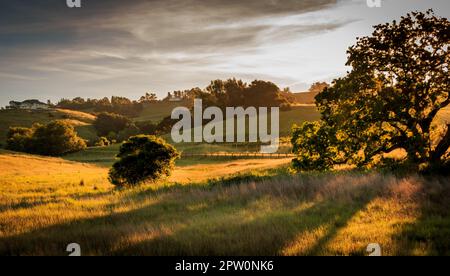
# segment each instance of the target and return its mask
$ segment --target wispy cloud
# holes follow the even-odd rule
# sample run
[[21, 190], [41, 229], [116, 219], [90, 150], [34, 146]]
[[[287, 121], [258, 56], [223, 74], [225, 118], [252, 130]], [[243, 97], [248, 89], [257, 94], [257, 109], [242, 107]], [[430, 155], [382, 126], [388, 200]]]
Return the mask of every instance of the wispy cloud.
[[[357, 6], [367, 12], [364, 1], [306, 0], [144, 0], [127, 1], [119, 0], [84, 1], [82, 9], [68, 9], [63, 0], [6, 0], [0, 2], [0, 65], [1, 69], [0, 103], [7, 101], [13, 94], [31, 95], [45, 91], [45, 95], [53, 98], [88, 95], [92, 97], [115, 94], [137, 96], [151, 89], [162, 95], [171, 90], [206, 85], [209, 80], [234, 76], [247, 79], [264, 78], [279, 82], [280, 85], [301, 84], [337, 74], [344, 70], [345, 49], [356, 35], [353, 30], [347, 28], [364, 19], [366, 15], [344, 7]], [[324, 43], [334, 44], [331, 50]], [[316, 37], [326, 38], [319, 41]]]

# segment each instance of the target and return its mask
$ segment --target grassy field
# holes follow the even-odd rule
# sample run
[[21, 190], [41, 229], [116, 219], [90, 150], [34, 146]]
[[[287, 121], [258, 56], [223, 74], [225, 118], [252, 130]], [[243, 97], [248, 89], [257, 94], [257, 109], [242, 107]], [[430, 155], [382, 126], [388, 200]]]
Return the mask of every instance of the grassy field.
[[[180, 143], [174, 145], [178, 150], [187, 153], [191, 153], [200, 154], [218, 152], [253, 152], [261, 150], [259, 145], [241, 144], [217, 144], [195, 143]], [[120, 145], [112, 145], [114, 146], [98, 148], [94, 147], [81, 152], [69, 155], [63, 158], [72, 161], [92, 163], [109, 166], [113, 163], [118, 152]], [[293, 124], [298, 124], [305, 121], [311, 121], [318, 120], [320, 116], [315, 107], [303, 106], [299, 106], [290, 111], [280, 113], [280, 132], [282, 137], [290, 135], [290, 130]], [[450, 123], [450, 107], [441, 111], [438, 115], [438, 120], [440, 124]], [[200, 162], [217, 162], [217, 160], [207, 161], [209, 160], [203, 160], [193, 159], [191, 160], [179, 160], [180, 164], [188, 163], [197, 161]], [[290, 153], [290, 145], [286, 144], [282, 144], [280, 148], [279, 152], [284, 153]], [[171, 143], [170, 135], [165, 135], [164, 138]]]
[[177, 107], [181, 106], [184, 104], [181, 102], [155, 102], [157, 103], [153, 103], [145, 104], [144, 108], [140, 115], [133, 120], [137, 121], [151, 121], [155, 123], [159, 122], [164, 118], [171, 115], [173, 109]]
[[[425, 178], [414, 175], [400, 177], [376, 173], [350, 173], [307, 175], [289, 175], [283, 167], [275, 170], [257, 166], [253, 160], [248, 164], [232, 162], [220, 173], [217, 165], [189, 166], [177, 169], [173, 176], [184, 178], [183, 174], [192, 175], [192, 171], [209, 171], [216, 179], [206, 181], [207, 176], [185, 183], [175, 184], [169, 180], [128, 190], [117, 190], [106, 181], [107, 168], [52, 158], [46, 158], [1, 152], [0, 157], [0, 255], [64, 255], [67, 244], [76, 242], [82, 245], [82, 255], [366, 255], [365, 248], [370, 243], [380, 243], [383, 255], [450, 255], [450, 182], [448, 178]], [[267, 164], [275, 168], [286, 163]]]
[[96, 117], [87, 113], [75, 111], [59, 109], [54, 109], [50, 110], [0, 110], [0, 144], [5, 144], [6, 137], [9, 127], [30, 127], [35, 123], [41, 123], [43, 124], [48, 123], [54, 120], [66, 120], [72, 124], [82, 138], [89, 140], [95, 140], [97, 137], [96, 132], [92, 124]]
[[[256, 152], [260, 150], [260, 146], [255, 144], [218, 144], [196, 143], [179, 143], [174, 145], [178, 150], [187, 153], [203, 154], [216, 152]], [[118, 152], [120, 145], [116, 144], [108, 147], [93, 147], [89, 148], [84, 151], [69, 155], [63, 158], [72, 161], [83, 162], [109, 166], [113, 163]], [[315, 107], [303, 106], [299, 107], [294, 107], [293, 110], [280, 113], [280, 136], [289, 136], [293, 124], [297, 123], [298, 124], [307, 121], [311, 121], [318, 120], [320, 117]], [[282, 144], [280, 148], [279, 152], [284, 153], [290, 153], [290, 146]], [[216, 161], [201, 160], [195, 159], [193, 160], [179, 160], [180, 165], [191, 161], [210, 162], [214, 162]], [[171, 138], [169, 134], [162, 137], [171, 143]], [[177, 103], [166, 103], [171, 105], [175, 105]], [[166, 110], [170, 115], [170, 111], [167, 108]]]
[[[238, 160], [227, 158], [184, 158], [178, 161], [172, 176], [159, 182], [125, 190], [117, 189], [108, 182], [107, 174], [120, 145], [108, 147], [94, 147], [62, 158], [50, 158], [0, 151], [0, 255], [64, 255], [67, 244], [75, 242], [81, 244], [83, 255], [366, 255], [365, 249], [369, 243], [380, 243], [383, 255], [450, 255], [450, 179], [443, 177], [424, 177], [413, 174], [400, 176], [375, 172], [340, 172], [324, 174], [291, 175], [287, 170], [290, 159], [252, 159]], [[93, 116], [81, 113], [58, 110], [50, 116], [48, 112], [0, 111], [0, 129], [10, 124], [29, 126], [35, 121], [47, 122], [56, 118], [70, 120], [82, 136], [92, 133]], [[317, 120], [319, 116], [313, 107], [297, 107], [290, 111], [281, 113], [281, 132], [287, 135], [292, 124], [307, 120]], [[174, 145], [180, 150], [188, 153], [237, 152], [257, 150], [248, 146], [189, 144]], [[448, 109], [439, 114], [439, 123], [449, 123], [450, 113]]]

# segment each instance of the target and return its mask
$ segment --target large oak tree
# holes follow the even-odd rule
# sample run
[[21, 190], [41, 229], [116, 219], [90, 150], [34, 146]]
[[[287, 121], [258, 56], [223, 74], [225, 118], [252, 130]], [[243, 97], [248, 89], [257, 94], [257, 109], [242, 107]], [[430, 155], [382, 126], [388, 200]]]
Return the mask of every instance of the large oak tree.
[[308, 123], [294, 129], [293, 139], [294, 151], [298, 156], [294, 161], [294, 165], [298, 170], [325, 169], [330, 168], [337, 164], [351, 164], [363, 166], [372, 162], [375, 156], [398, 149], [404, 149], [407, 153], [407, 160], [415, 164], [426, 163], [442, 163], [446, 158], [450, 144], [450, 127], [446, 126], [446, 132], [437, 140], [432, 138], [433, 124], [439, 111], [449, 105], [450, 101], [449, 95], [450, 79], [448, 70], [450, 37], [450, 24], [447, 19], [438, 17], [431, 10], [426, 12], [413, 12], [408, 14], [399, 21], [376, 26], [372, 36], [358, 38], [356, 45], [349, 48], [347, 65], [353, 67], [347, 76], [334, 81], [332, 87], [326, 89], [316, 97], [317, 105], [322, 115], [322, 122]]

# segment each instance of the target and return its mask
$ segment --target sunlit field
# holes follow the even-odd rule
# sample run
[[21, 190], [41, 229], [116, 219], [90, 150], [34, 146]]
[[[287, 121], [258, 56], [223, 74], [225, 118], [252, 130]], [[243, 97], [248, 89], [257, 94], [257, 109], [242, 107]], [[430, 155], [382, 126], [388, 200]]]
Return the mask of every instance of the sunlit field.
[[[209, 164], [179, 167], [174, 172], [172, 178], [153, 184], [147, 184], [134, 189], [118, 190], [107, 182], [107, 168], [90, 164], [77, 163], [55, 158], [47, 158], [2, 152], [0, 158], [0, 255], [64, 255], [67, 244], [75, 242], [82, 245], [82, 255], [365, 255], [368, 243], [380, 243], [383, 255], [450, 255], [450, 182], [448, 178], [425, 178], [414, 175], [396, 176], [390, 174], [345, 172], [330, 174], [290, 175], [286, 169], [286, 160], [265, 161], [264, 166], [258, 166], [258, 160], [226, 161], [223, 165]], [[188, 175], [196, 178], [186, 182]]]

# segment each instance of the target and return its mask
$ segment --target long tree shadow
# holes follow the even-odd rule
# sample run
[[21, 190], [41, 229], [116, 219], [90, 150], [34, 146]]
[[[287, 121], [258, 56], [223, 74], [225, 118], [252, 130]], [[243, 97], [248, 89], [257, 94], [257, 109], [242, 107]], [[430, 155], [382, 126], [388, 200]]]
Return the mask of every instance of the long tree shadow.
[[[340, 228], [344, 227], [351, 218], [378, 195], [374, 192], [370, 191], [362, 186], [346, 193], [350, 193], [350, 200], [328, 199], [315, 204], [311, 207], [296, 211], [296, 207], [280, 211], [273, 211], [253, 219], [241, 220], [237, 214], [212, 225], [208, 222], [197, 224], [192, 223], [177, 231], [140, 241], [127, 247], [116, 250], [112, 254], [121, 255], [132, 255], [136, 254], [143, 255], [278, 255], [283, 254], [283, 249], [299, 236], [311, 232], [324, 226], [331, 226], [325, 235], [312, 243], [316, 245], [296, 254], [313, 255], [322, 252], [324, 247], [329, 240], [333, 238]], [[356, 255], [363, 255], [365, 247], [359, 252], [355, 252]]]
[[415, 222], [405, 225], [398, 235], [395, 236], [396, 248], [395, 255], [401, 255], [406, 256], [417, 255], [450, 256], [450, 178], [440, 178], [428, 177], [425, 184], [417, 193], [414, 199], [418, 206], [420, 215]]
[[[364, 204], [353, 204], [345, 206], [340, 206], [335, 211], [336, 205], [328, 203], [323, 203], [301, 212], [289, 211], [282, 213], [274, 213], [249, 221], [226, 221], [213, 227], [207, 224], [191, 225], [168, 235], [163, 235], [114, 251], [114, 255], [137, 255], [174, 256], [202, 256], [206, 255], [213, 256], [225, 256], [229, 255], [248, 256], [271, 256], [282, 255], [285, 248], [291, 244], [298, 237], [325, 226], [332, 226], [323, 238], [311, 242], [317, 244], [311, 248], [306, 247], [304, 251], [299, 251], [295, 255], [312, 255], [323, 250], [327, 240], [331, 239], [340, 228], [345, 226], [347, 222], [357, 212], [365, 206]], [[363, 249], [359, 252], [355, 252], [356, 256], [364, 254]]]
[[[76, 242], [82, 245], [82, 253], [88, 255], [282, 255], [283, 249], [301, 235], [322, 227], [331, 225], [324, 237], [313, 242], [314, 246], [297, 254], [314, 254], [321, 251], [321, 249], [354, 214], [364, 208], [378, 194], [369, 192], [365, 185], [346, 190], [344, 198], [337, 192], [333, 198], [324, 198], [320, 201], [314, 201], [313, 205], [299, 210], [298, 206], [313, 201], [315, 195], [299, 198], [290, 195], [264, 194], [250, 195], [242, 197], [238, 194], [227, 197], [220, 196], [208, 198], [194, 196], [180, 201], [180, 196], [163, 198], [136, 209], [119, 213], [112, 213], [99, 217], [79, 220], [34, 230], [30, 232], [0, 239], [0, 255], [66, 255], [65, 248], [67, 244]], [[288, 201], [289, 203], [277, 208], [262, 210], [261, 214], [253, 212], [259, 203], [268, 197], [273, 200], [278, 198], [280, 202]], [[185, 190], [187, 194], [196, 190]], [[139, 197], [144, 198], [143, 193]]]

